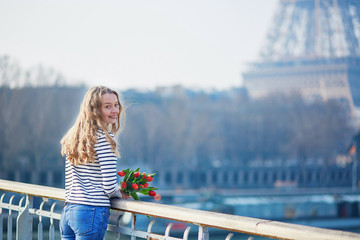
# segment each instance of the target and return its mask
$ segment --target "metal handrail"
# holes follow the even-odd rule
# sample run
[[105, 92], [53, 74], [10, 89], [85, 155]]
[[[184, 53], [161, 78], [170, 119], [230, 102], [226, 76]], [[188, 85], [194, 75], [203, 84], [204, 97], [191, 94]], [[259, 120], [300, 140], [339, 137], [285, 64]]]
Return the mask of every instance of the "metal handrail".
[[[203, 227], [222, 229], [234, 232], [246, 233], [252, 235], [261, 236], [279, 239], [324, 240], [351, 240], [360, 239], [360, 234], [350, 232], [333, 230], [319, 228], [300, 225], [280, 222], [233, 215], [190, 209], [186, 208], [155, 203], [139, 201], [113, 199], [111, 203], [111, 208], [117, 210], [172, 220], [194, 224]], [[24, 194], [31, 196], [36, 196], [65, 201], [65, 196], [64, 189], [36, 185], [4, 180], [0, 180], [0, 190], [9, 191]]]

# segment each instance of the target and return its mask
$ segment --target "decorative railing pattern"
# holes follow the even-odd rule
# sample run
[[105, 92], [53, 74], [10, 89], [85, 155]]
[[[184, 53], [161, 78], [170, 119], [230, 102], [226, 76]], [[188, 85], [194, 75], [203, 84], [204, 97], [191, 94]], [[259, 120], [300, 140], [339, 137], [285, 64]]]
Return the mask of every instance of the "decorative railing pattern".
[[[122, 218], [125, 214], [119, 215], [115, 224], [108, 224], [108, 231], [115, 233], [119, 240], [121, 235], [128, 235], [133, 240], [137, 238], [151, 239], [172, 240], [188, 239], [190, 230], [193, 226], [198, 228], [197, 235], [199, 240], [205, 240], [209, 239], [209, 229], [213, 228], [225, 230], [231, 232], [223, 239], [230, 240], [234, 233], [245, 233], [251, 235], [280, 239], [325, 240], [351, 240], [360, 239], [360, 234], [349, 232], [317, 228], [279, 222], [204, 211], [148, 202], [125, 200], [112, 200], [112, 209], [132, 214], [131, 226], [122, 225]], [[13, 239], [13, 211], [18, 212], [16, 223], [16, 239], [25, 240], [33, 239], [33, 220], [36, 215], [38, 218], [38, 224], [37, 239], [43, 239], [43, 218], [50, 218], [49, 233], [49, 239], [55, 239], [55, 228], [57, 227], [53, 220], [59, 220], [61, 215], [55, 208], [62, 208], [58, 201], [64, 201], [64, 189], [55, 188], [4, 180], [0, 180], [0, 191], [6, 191], [1, 195], [0, 202], [0, 239], [3, 239], [3, 222], [7, 215], [7, 239]], [[173, 224], [169, 223], [166, 228], [164, 235], [152, 232], [155, 221], [151, 221], [147, 228], [147, 231], [136, 230], [136, 215], [145, 215], [158, 218], [185, 223], [188, 225], [181, 237], [172, 237], [170, 234]], [[35, 208], [33, 203], [34, 197], [41, 197], [42, 201], [39, 208]], [[53, 201], [49, 210], [43, 209], [45, 202], [49, 200]], [[15, 195], [21, 196], [18, 204], [14, 203]], [[4, 209], [8, 214], [6, 215]]]

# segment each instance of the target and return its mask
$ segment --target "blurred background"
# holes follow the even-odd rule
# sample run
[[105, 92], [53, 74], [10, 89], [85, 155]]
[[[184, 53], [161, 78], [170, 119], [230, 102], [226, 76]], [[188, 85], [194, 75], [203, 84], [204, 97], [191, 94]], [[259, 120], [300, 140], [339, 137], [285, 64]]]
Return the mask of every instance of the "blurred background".
[[64, 159], [60, 154], [60, 139], [74, 122], [83, 96], [89, 87], [102, 84], [120, 92], [122, 104], [126, 107], [126, 124], [119, 138], [121, 156], [117, 169], [136, 168], [148, 172], [157, 172], [153, 185], [159, 188], [162, 203], [212, 211], [360, 232], [359, 150], [360, 144], [359, 120], [360, 112], [360, 2], [356, 0], [258, 0], [249, 1], [221, 0], [87, 1], [20, 1], [0, 0], [0, 178], [11, 180], [64, 188]]

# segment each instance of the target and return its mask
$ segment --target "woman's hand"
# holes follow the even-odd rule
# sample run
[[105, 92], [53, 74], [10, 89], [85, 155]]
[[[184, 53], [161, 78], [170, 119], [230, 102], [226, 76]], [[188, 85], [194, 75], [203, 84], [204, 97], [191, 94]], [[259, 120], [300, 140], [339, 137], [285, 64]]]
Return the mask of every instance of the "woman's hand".
[[123, 199], [130, 199], [131, 197], [132, 196], [128, 195], [121, 190], [122, 191], [120, 191], [122, 196], [120, 197]]

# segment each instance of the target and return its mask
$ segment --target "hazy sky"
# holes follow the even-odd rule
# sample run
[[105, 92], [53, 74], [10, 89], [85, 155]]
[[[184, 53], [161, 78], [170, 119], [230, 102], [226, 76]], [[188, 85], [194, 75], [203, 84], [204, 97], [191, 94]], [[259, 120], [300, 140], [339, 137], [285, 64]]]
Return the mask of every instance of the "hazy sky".
[[69, 81], [85, 81], [90, 85], [100, 84], [120, 89], [135, 88], [154, 88], [158, 86], [168, 86], [178, 84], [189, 87], [222, 89], [242, 85], [241, 73], [245, 70], [245, 63], [256, 60], [260, 49], [263, 44], [277, 5], [278, 0], [125, 0], [0, 0], [0, 55], [9, 55], [17, 60], [24, 70], [41, 64], [47, 67], [51, 67], [64, 74]]

